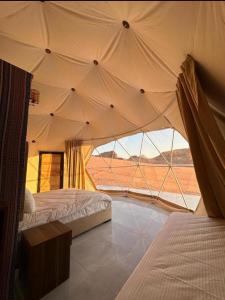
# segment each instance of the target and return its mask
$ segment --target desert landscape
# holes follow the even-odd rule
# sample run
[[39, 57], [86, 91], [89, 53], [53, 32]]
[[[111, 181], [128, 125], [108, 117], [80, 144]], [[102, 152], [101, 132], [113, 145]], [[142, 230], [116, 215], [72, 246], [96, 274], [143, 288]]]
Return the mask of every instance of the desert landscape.
[[[131, 157], [128, 159], [124, 159], [117, 157], [116, 153], [109, 152], [103, 153], [99, 156], [92, 156], [88, 164], [88, 171], [90, 174], [96, 185], [104, 186], [125, 187], [136, 189], [149, 189], [153, 191], [159, 191], [161, 187], [168, 170], [169, 172], [162, 189], [163, 192], [180, 193], [180, 190], [177, 181], [178, 181], [181, 189], [184, 194], [195, 195], [199, 195], [200, 193], [191, 158], [189, 149], [182, 149], [173, 151], [173, 162], [176, 165], [169, 169], [169, 167], [170, 157], [167, 152], [165, 152], [155, 158], [149, 159], [145, 157]], [[168, 162], [165, 161], [165, 157]]]

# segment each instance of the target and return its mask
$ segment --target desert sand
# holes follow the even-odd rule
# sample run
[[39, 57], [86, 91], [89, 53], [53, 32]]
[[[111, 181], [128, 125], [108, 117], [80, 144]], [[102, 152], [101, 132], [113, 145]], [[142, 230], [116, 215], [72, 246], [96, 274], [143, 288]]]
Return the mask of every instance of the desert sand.
[[[140, 164], [139, 166], [133, 161], [98, 157], [96, 156], [92, 156], [88, 164], [88, 171], [90, 174], [96, 185], [103, 185], [121, 187], [128, 187], [138, 189], [148, 189], [156, 191], [160, 190], [161, 186], [169, 168], [167, 165], [154, 165], [146, 163]], [[182, 167], [174, 166], [169, 172], [162, 189], [163, 192], [181, 193], [175, 178], [175, 175], [179, 183], [181, 189], [184, 194], [196, 195], [200, 194], [198, 185], [193, 166]]]

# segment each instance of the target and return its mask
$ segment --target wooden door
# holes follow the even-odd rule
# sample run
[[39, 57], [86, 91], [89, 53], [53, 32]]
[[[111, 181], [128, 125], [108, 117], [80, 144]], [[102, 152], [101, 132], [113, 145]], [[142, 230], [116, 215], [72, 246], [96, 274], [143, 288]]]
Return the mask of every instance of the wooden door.
[[64, 153], [60, 152], [41, 152], [39, 155], [39, 169], [38, 188], [38, 192], [43, 192], [63, 188], [63, 184], [64, 162]]

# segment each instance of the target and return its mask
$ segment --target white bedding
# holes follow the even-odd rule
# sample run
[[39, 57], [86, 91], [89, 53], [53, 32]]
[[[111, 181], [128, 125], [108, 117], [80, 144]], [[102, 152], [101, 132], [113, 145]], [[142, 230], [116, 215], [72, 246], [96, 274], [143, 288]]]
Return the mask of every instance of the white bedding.
[[199, 300], [225, 300], [225, 220], [223, 219], [196, 216], [190, 213], [172, 213], [161, 231], [151, 245], [138, 265], [117, 296], [115, 300]]
[[111, 197], [106, 194], [99, 192], [91, 192], [82, 190], [70, 189], [60, 189], [62, 190], [57, 190], [35, 194], [33, 195], [35, 200], [36, 206], [35, 212], [31, 213], [25, 213], [24, 216], [23, 221], [20, 222], [19, 226], [19, 230], [23, 230], [42, 224], [50, 222], [55, 220], [59, 220], [64, 223], [67, 223], [79, 218], [90, 215], [97, 212], [111, 207]]

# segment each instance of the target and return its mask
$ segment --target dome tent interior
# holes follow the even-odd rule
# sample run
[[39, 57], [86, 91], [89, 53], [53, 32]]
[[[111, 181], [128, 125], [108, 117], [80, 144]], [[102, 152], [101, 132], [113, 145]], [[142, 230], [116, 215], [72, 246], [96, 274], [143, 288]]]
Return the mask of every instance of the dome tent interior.
[[[222, 41], [223, 30], [217, 34], [206, 35], [205, 16], [212, 11], [219, 14], [222, 18], [208, 18], [210, 33], [216, 25], [218, 29], [223, 21], [223, 3], [183, 2], [158, 2], [148, 3], [147, 8], [145, 2], [73, 2], [48, 1], [40, 2], [2, 2], [1, 16], [1, 58], [14, 64], [33, 74], [32, 87], [40, 92], [40, 104], [29, 109], [28, 140], [32, 149], [56, 151], [64, 149], [64, 141], [73, 138], [96, 144], [103, 144], [111, 138], [130, 133], [140, 129], [146, 131], [168, 127], [173, 127], [185, 135], [176, 99], [176, 84], [181, 64], [190, 53], [197, 61], [214, 74], [221, 78], [221, 67], [224, 57], [222, 47], [217, 47], [217, 40]], [[174, 15], [182, 15], [178, 26], [174, 19]], [[124, 26], [123, 20], [130, 25]], [[181, 13], [185, 6], [185, 14]]]
[[[180, 214], [174, 222], [183, 216], [184, 225], [196, 217], [196, 224], [225, 217], [224, 195], [225, 173], [225, 111], [223, 101], [225, 93], [224, 57], [225, 43], [225, 3], [220, 1], [25, 1], [2, 1], [0, 5], [0, 59], [32, 75], [26, 140], [27, 144], [26, 188], [33, 193], [38, 209], [28, 216], [25, 209], [18, 229], [33, 230], [38, 226], [57, 220], [70, 224], [73, 237], [106, 221], [113, 219], [112, 210], [116, 210], [117, 202], [112, 200], [112, 207], [108, 204], [110, 196], [114, 199], [122, 197], [127, 210], [131, 198], [138, 203], [159, 209]], [[90, 215], [89, 207], [84, 208], [84, 197], [80, 191], [86, 192], [87, 197], [105, 197], [104, 215], [95, 213], [95, 221], [87, 221], [83, 211]], [[71, 191], [80, 197], [75, 206], [81, 208], [75, 219], [63, 219], [66, 208], [75, 215], [65, 198], [74, 198], [75, 194], [69, 195]], [[133, 275], [119, 295], [117, 299], [130, 299], [129, 285], [138, 286], [138, 280]], [[53, 218], [48, 214], [53, 197], [59, 202]], [[147, 299], [146, 288], [141, 297], [133, 291], [138, 299]], [[47, 208], [43, 217], [40, 213], [45, 204]], [[103, 203], [91, 204], [97, 210]], [[208, 215], [204, 220], [194, 214]], [[35, 220], [36, 224], [29, 228], [28, 223]], [[174, 228], [168, 221], [172, 237]], [[213, 286], [212, 295], [218, 296]], [[187, 237], [191, 230], [187, 225]], [[219, 236], [225, 249], [223, 237]], [[196, 225], [196, 232], [202, 228]], [[171, 295], [176, 295], [171, 287]], [[161, 297], [156, 293], [155, 300]]]

